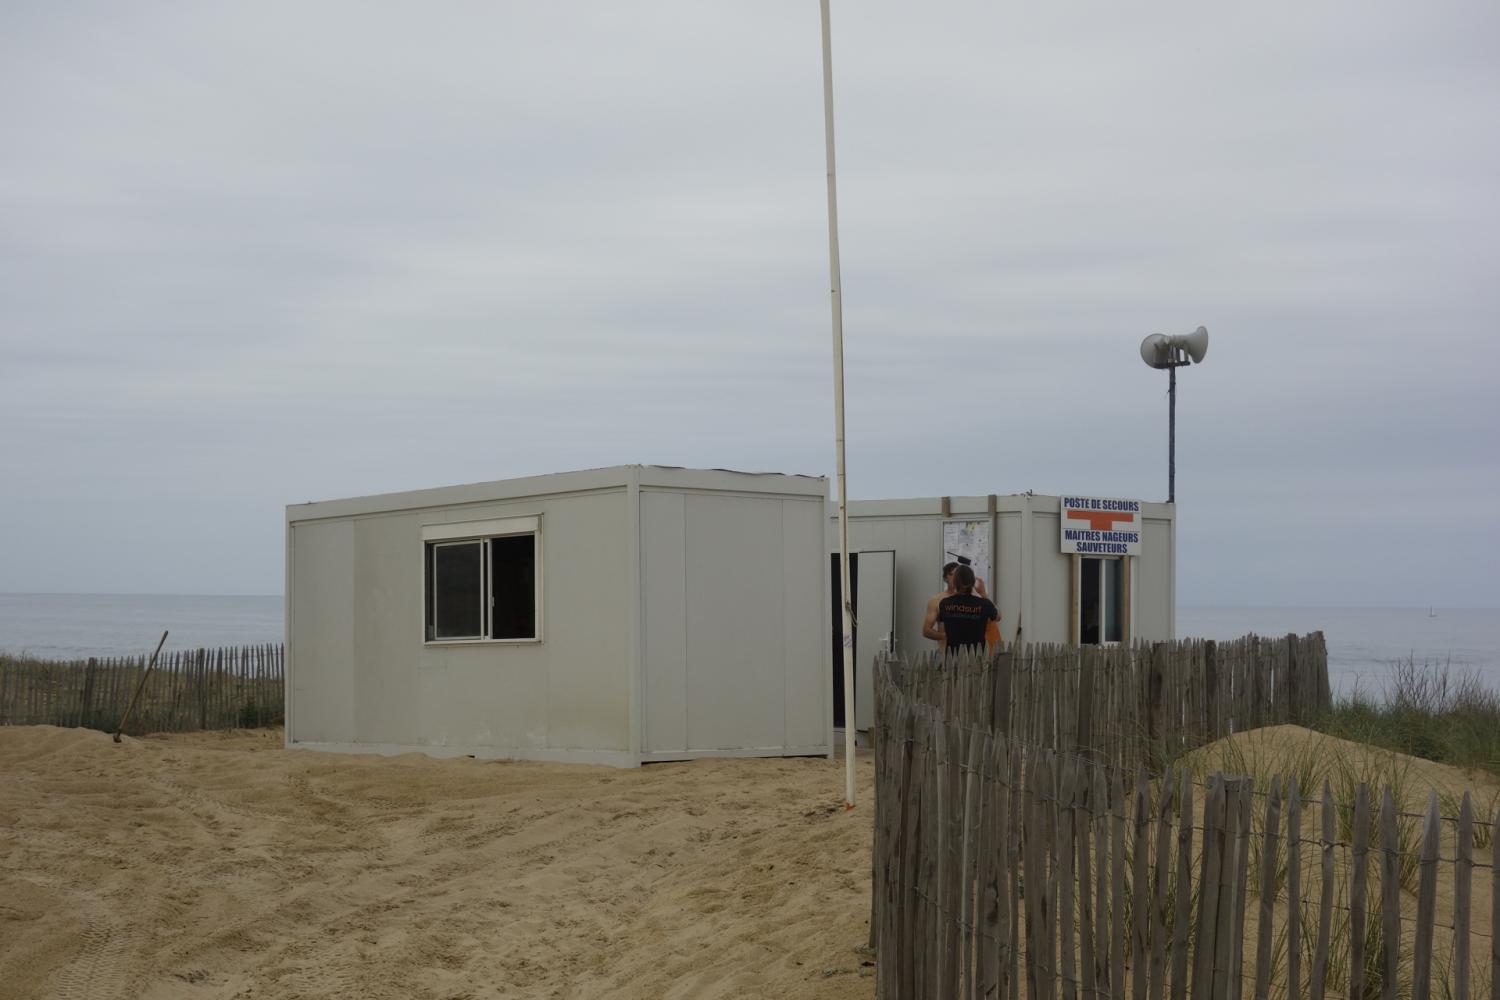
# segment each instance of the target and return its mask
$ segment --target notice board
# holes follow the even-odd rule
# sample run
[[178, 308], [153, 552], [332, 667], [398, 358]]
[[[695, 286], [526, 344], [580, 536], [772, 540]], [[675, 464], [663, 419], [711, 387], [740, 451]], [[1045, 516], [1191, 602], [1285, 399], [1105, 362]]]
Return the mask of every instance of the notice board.
[[988, 593], [993, 594], [995, 582], [992, 571], [994, 549], [992, 520], [986, 517], [981, 519], [952, 519], [942, 521], [943, 565], [955, 561], [961, 556], [968, 559], [977, 579], [983, 581]]

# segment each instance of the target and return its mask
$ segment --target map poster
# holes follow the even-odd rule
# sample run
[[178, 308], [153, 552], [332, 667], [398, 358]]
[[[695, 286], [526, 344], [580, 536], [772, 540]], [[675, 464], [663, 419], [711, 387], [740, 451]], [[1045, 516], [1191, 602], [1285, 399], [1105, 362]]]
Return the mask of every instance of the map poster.
[[960, 556], [968, 559], [977, 579], [983, 581], [988, 592], [994, 594], [994, 580], [992, 572], [993, 544], [992, 523], [989, 518], [977, 519], [955, 519], [942, 521], [943, 556], [940, 566], [958, 560]]

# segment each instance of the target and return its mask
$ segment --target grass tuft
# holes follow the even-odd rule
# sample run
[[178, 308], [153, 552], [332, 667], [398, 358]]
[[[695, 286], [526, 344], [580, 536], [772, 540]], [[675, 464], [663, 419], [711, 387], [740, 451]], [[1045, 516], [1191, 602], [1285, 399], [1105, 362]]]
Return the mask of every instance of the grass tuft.
[[1500, 692], [1486, 687], [1477, 672], [1455, 670], [1451, 662], [1420, 662], [1412, 658], [1390, 663], [1390, 673], [1376, 696], [1358, 688], [1336, 699], [1331, 710], [1314, 727], [1327, 734], [1474, 771], [1500, 776]]

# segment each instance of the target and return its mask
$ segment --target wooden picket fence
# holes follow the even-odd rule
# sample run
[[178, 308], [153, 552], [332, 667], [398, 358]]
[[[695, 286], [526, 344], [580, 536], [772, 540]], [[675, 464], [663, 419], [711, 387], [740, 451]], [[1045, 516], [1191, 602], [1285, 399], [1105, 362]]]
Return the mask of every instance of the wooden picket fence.
[[1084, 752], [1121, 764], [1153, 766], [1193, 748], [1238, 731], [1275, 724], [1308, 722], [1331, 705], [1326, 646], [1322, 632], [1273, 638], [1250, 636], [1230, 642], [1206, 640], [1080, 647], [1036, 643], [992, 658], [964, 657], [951, 659], [942, 670], [934, 669], [938, 653], [914, 660], [887, 658], [888, 679], [920, 703], [941, 706], [945, 718], [995, 732], [1027, 746]]
[[[1309, 799], [1294, 779], [1257, 790], [1249, 777], [1150, 771], [1095, 750], [1065, 751], [1031, 745], [996, 729], [966, 723], [961, 708], [977, 713], [963, 663], [939, 674], [950, 681], [896, 677], [901, 665], [886, 661], [876, 666], [876, 788], [871, 941], [877, 953], [877, 998], [972, 998], [1202, 1000], [1357, 998], [1363, 1000], [1500, 998], [1500, 814], [1480, 820], [1466, 794], [1457, 817], [1441, 817], [1435, 793], [1422, 814], [1402, 813], [1387, 785], [1376, 809], [1367, 786], [1360, 785], [1351, 802], [1335, 802], [1327, 783]], [[938, 696], [928, 702], [910, 696], [913, 689]]]
[[[126, 731], [133, 733], [255, 727], [280, 723], [284, 715], [284, 647], [278, 644], [162, 652], [146, 680]], [[115, 730], [148, 663], [147, 657], [93, 658], [82, 661], [54, 661], [0, 656], [0, 725], [50, 725]]]

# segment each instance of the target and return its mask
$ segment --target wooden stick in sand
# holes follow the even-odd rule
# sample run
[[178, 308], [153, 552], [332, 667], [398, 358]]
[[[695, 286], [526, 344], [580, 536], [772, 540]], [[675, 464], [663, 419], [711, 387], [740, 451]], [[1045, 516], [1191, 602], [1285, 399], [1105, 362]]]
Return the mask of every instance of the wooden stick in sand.
[[155, 664], [162, 647], [168, 635], [168, 631], [164, 630], [156, 648], [146, 668], [136, 686], [135, 690], [113, 738], [114, 743], [121, 743], [123, 731], [142, 691], [146, 680]]

